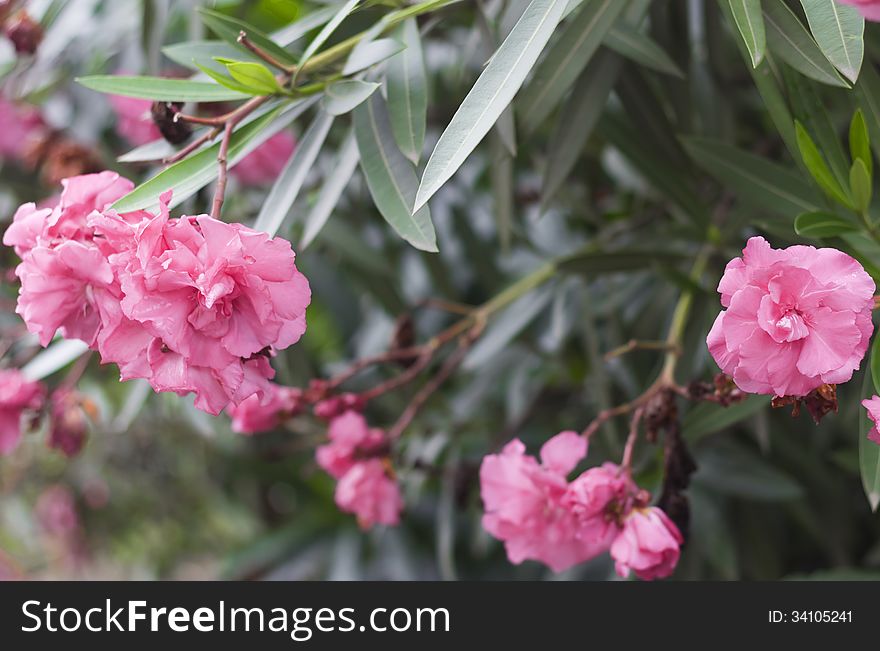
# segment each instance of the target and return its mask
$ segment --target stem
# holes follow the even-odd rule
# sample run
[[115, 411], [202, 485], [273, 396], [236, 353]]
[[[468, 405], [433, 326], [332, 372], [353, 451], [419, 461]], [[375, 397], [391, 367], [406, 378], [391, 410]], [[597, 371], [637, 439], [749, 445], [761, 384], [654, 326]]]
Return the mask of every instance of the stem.
[[665, 341], [648, 341], [632, 339], [626, 343], [610, 351], [604, 355], [604, 360], [609, 361], [615, 358], [636, 350], [650, 350], [673, 351], [680, 355], [680, 351], [675, 347], [671, 347], [669, 342]]
[[206, 132], [179, 151], [172, 155], [163, 159], [161, 164], [168, 165], [178, 162], [184, 158], [204, 144], [214, 139], [221, 132], [220, 128], [214, 127]]
[[265, 62], [286, 73], [291, 74], [295, 73], [295, 66], [290, 66], [279, 61], [270, 54], [252, 42], [248, 37], [246, 31], [240, 31], [236, 41]]
[[212, 204], [211, 217], [216, 219], [220, 219], [221, 211], [224, 200], [228, 167], [227, 163], [228, 151], [233, 129], [235, 122], [231, 120], [226, 123], [223, 137], [217, 158], [218, 164], [218, 175], [217, 184]]
[[[688, 289], [683, 291], [675, 307], [669, 332], [666, 341], [668, 351], [665, 357], [664, 365], [658, 380], [662, 384], [675, 385], [674, 375], [677, 362], [680, 356], [681, 342], [693, 302], [693, 290]], [[704, 248], [698, 255], [691, 270], [690, 278], [695, 281], [699, 279], [706, 267], [708, 260], [708, 249]]]
[[625, 447], [621, 463], [621, 467], [626, 473], [631, 474], [632, 459], [634, 448], [638, 438], [639, 426], [644, 411], [644, 407], [639, 407], [634, 412], [631, 421], [630, 428]]

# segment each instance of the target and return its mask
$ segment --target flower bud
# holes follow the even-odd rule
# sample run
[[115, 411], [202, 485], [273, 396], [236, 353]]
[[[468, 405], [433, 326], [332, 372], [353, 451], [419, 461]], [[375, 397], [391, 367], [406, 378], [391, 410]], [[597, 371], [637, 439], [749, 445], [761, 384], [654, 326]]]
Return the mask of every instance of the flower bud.
[[35, 21], [24, 11], [19, 11], [5, 24], [5, 34], [9, 38], [18, 54], [31, 55], [35, 54], [40, 43], [43, 37], [43, 30], [41, 25]]
[[172, 144], [180, 144], [186, 141], [192, 135], [192, 128], [189, 123], [179, 120], [175, 120], [175, 116], [182, 110], [182, 103], [176, 102], [169, 102], [157, 101], [152, 104], [150, 112], [154, 123], [166, 141]]

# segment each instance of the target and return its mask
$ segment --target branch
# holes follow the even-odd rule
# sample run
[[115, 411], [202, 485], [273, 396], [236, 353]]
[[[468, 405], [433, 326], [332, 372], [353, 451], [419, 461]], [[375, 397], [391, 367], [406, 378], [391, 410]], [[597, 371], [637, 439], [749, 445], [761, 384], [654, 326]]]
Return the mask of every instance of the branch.
[[211, 217], [219, 220], [224, 199], [227, 179], [228, 163], [227, 159], [229, 146], [235, 122], [230, 120], [226, 125], [217, 158], [218, 164], [218, 179], [212, 204]]
[[236, 41], [265, 62], [280, 70], [291, 75], [295, 73], [296, 67], [285, 64], [281, 62], [251, 41], [248, 37], [245, 31], [240, 31]]

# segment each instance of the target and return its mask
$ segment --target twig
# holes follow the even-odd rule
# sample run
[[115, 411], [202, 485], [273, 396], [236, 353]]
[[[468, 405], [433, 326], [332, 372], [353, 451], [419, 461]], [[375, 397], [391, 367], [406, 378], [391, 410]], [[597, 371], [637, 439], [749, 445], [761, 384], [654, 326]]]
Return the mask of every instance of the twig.
[[224, 200], [228, 169], [227, 160], [230, 141], [235, 124], [235, 121], [231, 120], [226, 123], [223, 137], [217, 158], [218, 164], [218, 178], [212, 204], [211, 217], [219, 220]]
[[169, 165], [177, 162], [183, 159], [204, 144], [214, 139], [222, 131], [217, 126], [207, 131], [176, 153], [161, 160], [163, 165]]
[[403, 372], [391, 379], [377, 385], [362, 394], [363, 399], [368, 401], [406, 384], [415, 379], [419, 374], [423, 370], [428, 366], [432, 359], [434, 354], [434, 349], [429, 348], [425, 348], [415, 362]]
[[285, 64], [281, 62], [251, 41], [248, 37], [246, 31], [240, 31], [236, 41], [253, 53], [258, 57], [267, 63], [280, 70], [291, 75], [295, 73], [296, 67]]
[[626, 343], [610, 351], [604, 355], [604, 360], [609, 361], [615, 358], [636, 350], [650, 350], [675, 351], [677, 355], [680, 354], [680, 346], [676, 343], [672, 343], [665, 341], [646, 341], [631, 339]]
[[630, 425], [630, 429], [625, 446], [621, 466], [626, 473], [631, 474], [631, 470], [632, 458], [635, 445], [638, 438], [639, 426], [644, 411], [644, 407], [639, 406], [633, 413]]

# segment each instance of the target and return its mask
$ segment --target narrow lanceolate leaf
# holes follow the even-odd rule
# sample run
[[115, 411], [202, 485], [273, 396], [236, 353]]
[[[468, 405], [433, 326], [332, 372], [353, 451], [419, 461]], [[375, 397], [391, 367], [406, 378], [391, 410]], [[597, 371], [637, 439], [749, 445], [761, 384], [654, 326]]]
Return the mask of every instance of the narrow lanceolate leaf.
[[401, 152], [416, 165], [421, 157], [425, 137], [427, 106], [426, 75], [421, 42], [416, 19], [409, 19], [398, 28], [393, 37], [405, 45], [405, 49], [391, 58], [388, 62], [386, 74], [387, 83], [388, 107], [394, 135]]
[[309, 44], [301, 56], [297, 67], [301, 68], [321, 47], [357, 5], [360, 0], [347, 0], [338, 10], [336, 14], [326, 23], [315, 37]]
[[[172, 206], [178, 204], [215, 179], [218, 173], [217, 158], [220, 142], [168, 167], [117, 201], [112, 207], [121, 213], [142, 209], [156, 209], [160, 195], [169, 190], [173, 191]], [[261, 144], [287, 126], [318, 99], [311, 98], [275, 109], [242, 126], [234, 133], [229, 147], [228, 158], [230, 168]]]
[[584, 148], [605, 106], [612, 89], [618, 78], [622, 67], [622, 60], [616, 54], [603, 52], [595, 58], [577, 81], [571, 94], [564, 105], [563, 114], [578, 118], [557, 121], [549, 148], [548, 160], [544, 175], [541, 197], [541, 204], [544, 209], [565, 182]]
[[416, 194], [414, 210], [420, 209], [441, 186], [450, 178], [489, 131], [516, 94], [556, 27], [567, 4], [567, 0], [533, 0], [489, 62], [441, 136], [428, 162]]
[[810, 136], [797, 120], [795, 125], [797, 140], [800, 152], [805, 165], [822, 190], [839, 203], [848, 208], [854, 207], [848, 191], [841, 186], [828, 167], [821, 153]]
[[835, 214], [819, 211], [804, 213], [797, 216], [794, 223], [795, 232], [799, 235], [816, 239], [836, 237], [842, 234], [859, 230], [859, 226], [853, 222]]
[[789, 7], [781, 0], [763, 0], [765, 26], [767, 31], [767, 42], [770, 49], [791, 66], [806, 76], [826, 84], [848, 88], [849, 84], [839, 75], [834, 67], [828, 60], [812, 36]]
[[686, 138], [681, 140], [690, 155], [702, 168], [736, 193], [740, 199], [787, 218], [800, 213], [816, 211], [818, 204], [813, 189], [800, 175], [780, 165], [717, 140], [698, 138]]
[[629, 26], [617, 24], [609, 31], [602, 43], [610, 49], [640, 65], [662, 73], [684, 78], [684, 73], [667, 53], [653, 40], [648, 36]]
[[850, 189], [855, 207], [861, 213], [866, 214], [870, 205], [873, 191], [870, 172], [869, 174], [867, 167], [860, 158], [854, 161], [850, 171]]
[[[859, 460], [860, 472], [864, 490], [873, 511], [877, 511], [880, 506], [880, 446], [866, 438], [874, 424], [869, 418], [865, 409], [860, 406], [859, 411], [860, 418], [859, 437]], [[875, 336], [871, 349], [870, 360], [870, 372], [865, 374], [865, 379], [863, 383], [862, 398], [869, 398], [876, 394], [880, 394], [880, 337]]]
[[219, 84], [227, 88], [250, 96], [256, 94], [244, 84], [221, 72], [201, 64], [195, 64], [198, 69]]
[[278, 60], [286, 64], [291, 65], [296, 63], [295, 57], [278, 44], [272, 38], [248, 23], [215, 11], [199, 7], [198, 12], [203, 22], [222, 39], [227, 41], [235, 47], [244, 51], [249, 51], [238, 43], [239, 34], [243, 31], [247, 34], [248, 39]]
[[852, 160], [863, 160], [870, 179], [873, 172], [873, 159], [870, 148], [870, 138], [868, 128], [862, 110], [857, 109], [851, 121], [849, 132], [849, 137], [850, 155]]
[[862, 71], [858, 82], [855, 87], [858, 102], [864, 118], [870, 137], [870, 141], [875, 153], [880, 152], [880, 76], [873, 66], [866, 66]]
[[373, 82], [367, 82], [359, 80], [343, 80], [331, 84], [326, 87], [322, 101], [322, 107], [327, 114], [338, 116], [349, 112], [368, 99], [381, 84]]
[[553, 45], [537, 67], [533, 76], [517, 103], [519, 117], [526, 130], [531, 132], [549, 115], [586, 66], [627, 4], [618, 0], [590, 0], [564, 28], [560, 37]]
[[159, 160], [165, 158], [174, 154], [176, 150], [174, 146], [167, 142], [163, 137], [135, 148], [118, 157], [117, 161], [123, 163], [129, 163]]
[[223, 87], [214, 83], [143, 76], [97, 75], [79, 78], [76, 81], [89, 89], [104, 93], [130, 97], [163, 101], [202, 102], [215, 102], [247, 99], [250, 95]]
[[35, 381], [41, 380], [64, 367], [76, 359], [88, 350], [87, 344], [79, 340], [71, 339], [65, 340], [59, 339], [37, 355], [27, 364], [22, 369], [23, 374], [30, 380]]
[[338, 7], [330, 6], [323, 9], [312, 11], [302, 18], [295, 21], [289, 25], [272, 33], [271, 38], [281, 46], [286, 47], [298, 40], [321, 25], [323, 25], [335, 15]]
[[302, 251], [314, 240], [323, 228], [337, 204], [355, 171], [359, 158], [359, 152], [353, 129], [346, 137], [334, 161], [329, 174], [319, 194], [317, 201], [305, 219], [303, 234], [299, 244], [298, 250]]
[[297, 147], [274, 184], [269, 194], [265, 199], [254, 225], [254, 229], [263, 231], [273, 236], [279, 231], [296, 199], [319, 153], [335, 117], [320, 111], [298, 143]]
[[172, 61], [180, 65], [193, 70], [199, 70], [200, 65], [218, 72], [224, 71], [226, 67], [216, 62], [216, 58], [235, 59], [255, 62], [260, 60], [256, 56], [245, 50], [238, 49], [224, 41], [214, 40], [207, 41], [193, 41], [177, 43], [163, 48], [162, 53]]
[[433, 252], [437, 252], [436, 237], [429, 210], [425, 205], [413, 214], [409, 211], [416, 197], [417, 179], [412, 163], [404, 157], [395, 144], [384, 99], [378, 93], [373, 96], [353, 112], [354, 127], [362, 168], [375, 204], [384, 218], [401, 237], [418, 249]]
[[836, 0], [801, 0], [812, 33], [817, 43], [829, 61], [848, 79], [853, 83], [857, 81], [864, 54], [864, 44], [863, 40], [865, 24], [864, 19], [856, 7], [844, 5]]
[[761, 7], [761, 0], [728, 0], [738, 29], [751, 58], [752, 66], [756, 68], [760, 64], [764, 57], [766, 45], [766, 39], [764, 23]]
[[385, 38], [362, 42], [352, 50], [342, 70], [342, 75], [350, 75], [359, 72], [388, 59], [403, 51], [405, 47], [402, 43], [392, 38]]

